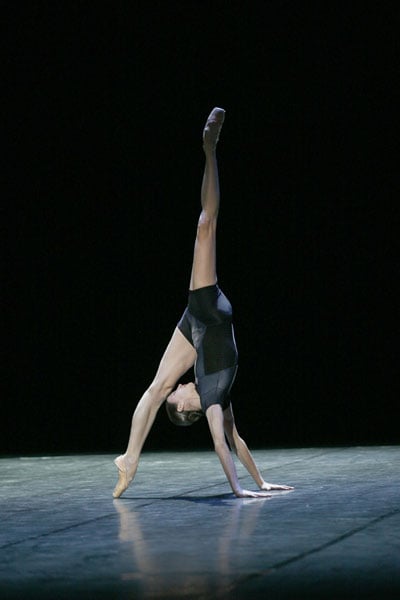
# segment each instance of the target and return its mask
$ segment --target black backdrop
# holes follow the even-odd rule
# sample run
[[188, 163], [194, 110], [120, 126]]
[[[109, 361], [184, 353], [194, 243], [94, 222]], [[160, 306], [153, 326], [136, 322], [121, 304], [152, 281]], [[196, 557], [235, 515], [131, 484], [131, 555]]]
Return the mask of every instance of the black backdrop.
[[[8, 30], [6, 68], [2, 93], [7, 101], [5, 273], [3, 291], [6, 340], [5, 385], [0, 452], [4, 454], [124, 450], [134, 405], [152, 378], [167, 341], [185, 305], [203, 164], [200, 139], [204, 121], [213, 105], [224, 106], [227, 116], [219, 151], [222, 199], [218, 244], [219, 282], [234, 305], [240, 366], [233, 397], [238, 427], [251, 447], [397, 442], [394, 341], [397, 334], [395, 286], [399, 266], [393, 244], [398, 232], [398, 208], [391, 168], [395, 149], [398, 9], [385, 2], [160, 2], [28, 2], [4, 11]], [[149, 449], [210, 447], [205, 422], [180, 431], [169, 424], [162, 409], [145, 447]]]

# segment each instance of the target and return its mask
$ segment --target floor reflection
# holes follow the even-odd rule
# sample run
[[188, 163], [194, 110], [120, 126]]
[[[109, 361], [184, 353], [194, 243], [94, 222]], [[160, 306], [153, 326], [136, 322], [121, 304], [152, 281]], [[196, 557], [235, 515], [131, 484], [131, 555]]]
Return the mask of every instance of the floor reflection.
[[241, 557], [248, 568], [248, 551], [259, 520], [264, 506], [268, 499], [232, 499], [231, 494], [214, 497], [181, 497], [157, 502], [149, 500], [149, 504], [140, 507], [120, 500], [115, 500], [114, 505], [120, 519], [119, 539], [122, 544], [123, 564], [122, 580], [131, 583], [134, 598], [140, 596], [151, 598], [171, 597], [178, 598], [196, 596], [225, 594], [241, 575]]

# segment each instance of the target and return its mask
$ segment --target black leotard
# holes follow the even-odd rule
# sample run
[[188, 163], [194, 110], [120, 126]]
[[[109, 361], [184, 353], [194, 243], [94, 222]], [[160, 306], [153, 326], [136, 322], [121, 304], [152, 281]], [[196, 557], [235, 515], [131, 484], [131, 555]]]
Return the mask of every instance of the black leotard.
[[232, 307], [229, 301], [217, 285], [213, 285], [189, 291], [188, 306], [177, 326], [197, 352], [195, 367], [196, 386], [200, 397], [203, 413], [213, 404], [220, 404], [223, 409], [230, 405], [229, 394], [237, 371], [238, 357], [232, 322]]

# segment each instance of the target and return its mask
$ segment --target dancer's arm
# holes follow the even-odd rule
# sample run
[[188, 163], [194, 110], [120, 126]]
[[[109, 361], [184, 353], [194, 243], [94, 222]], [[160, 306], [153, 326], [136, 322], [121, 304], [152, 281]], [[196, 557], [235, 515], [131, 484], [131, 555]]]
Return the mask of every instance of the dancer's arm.
[[238, 498], [251, 497], [269, 497], [270, 495], [263, 492], [254, 492], [243, 489], [240, 485], [237, 474], [234, 462], [228, 446], [225, 440], [224, 429], [223, 423], [224, 419], [222, 409], [219, 405], [213, 405], [207, 409], [206, 415], [214, 444], [214, 448], [218, 456], [226, 476], [231, 486], [233, 492]]
[[235, 423], [231, 404], [223, 413], [223, 425], [226, 436], [232, 449], [254, 480], [261, 490], [290, 490], [294, 488], [286, 485], [274, 484], [265, 482], [259, 471], [255, 462], [244, 440], [239, 435]]

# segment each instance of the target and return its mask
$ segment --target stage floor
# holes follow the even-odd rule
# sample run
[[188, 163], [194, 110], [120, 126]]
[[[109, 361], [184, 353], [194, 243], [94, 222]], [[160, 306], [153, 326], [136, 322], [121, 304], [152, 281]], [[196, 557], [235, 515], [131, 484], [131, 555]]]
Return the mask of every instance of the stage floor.
[[[135, 481], [121, 499], [113, 500], [112, 491], [118, 476], [110, 455], [87, 455], [4, 458], [0, 460], [1, 499], [0, 572], [0, 598], [12, 598], [114, 598], [118, 599], [163, 598], [211, 599], [216, 598], [336, 598], [400, 598], [400, 446], [315, 448], [256, 450], [253, 454], [267, 481], [295, 485], [293, 492], [274, 492], [271, 500], [236, 499], [232, 494], [214, 452], [144, 452]], [[242, 467], [237, 467], [243, 488], [256, 489]]]

